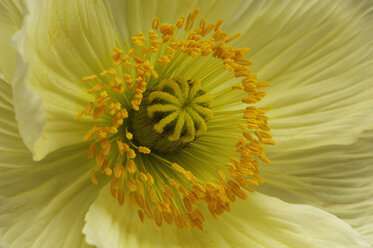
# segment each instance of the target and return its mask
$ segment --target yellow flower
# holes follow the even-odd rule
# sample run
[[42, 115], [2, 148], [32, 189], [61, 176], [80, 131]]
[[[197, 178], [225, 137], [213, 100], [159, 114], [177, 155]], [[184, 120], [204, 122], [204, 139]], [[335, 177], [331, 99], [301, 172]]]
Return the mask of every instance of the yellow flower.
[[[372, 240], [373, 195], [370, 163], [373, 87], [371, 35], [372, 31], [370, 3], [307, 1], [273, 2], [251, 1], [216, 2], [170, 1], [105, 1], [101, 0], [71, 1], [48, 0], [26, 2], [0, 1], [0, 50], [4, 55], [0, 59], [0, 247], [13, 247], [154, 247], [370, 247]], [[12, 41], [18, 53], [15, 66], [15, 52], [10, 45], [10, 37], [21, 28]], [[22, 21], [23, 6], [26, 13]]]

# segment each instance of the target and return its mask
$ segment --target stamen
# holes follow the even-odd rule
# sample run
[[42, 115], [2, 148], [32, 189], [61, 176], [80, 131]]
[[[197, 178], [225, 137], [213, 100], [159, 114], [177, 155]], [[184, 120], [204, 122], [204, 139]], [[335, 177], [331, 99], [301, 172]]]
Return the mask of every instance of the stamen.
[[90, 172], [92, 182], [96, 185], [98, 185], [98, 182], [95, 175], [95, 171], [91, 171], [91, 174]]
[[119, 189], [118, 192], [118, 201], [120, 205], [123, 205], [124, 204], [125, 196], [124, 191], [123, 189]]
[[222, 26], [223, 20], [219, 19], [215, 25], [214, 27], [214, 31], [218, 31], [218, 29], [220, 29], [221, 24]]
[[[259, 175], [259, 160], [264, 163], [271, 163], [264, 153], [265, 145], [274, 145], [265, 113], [271, 108], [258, 108], [253, 105], [262, 99], [266, 93], [258, 89], [269, 86], [268, 82], [257, 82], [257, 77], [248, 67], [253, 63], [245, 57], [250, 50], [246, 48], [236, 49], [225, 44], [239, 38], [240, 33], [229, 36], [221, 28], [223, 20], [207, 24], [204, 17], [197, 22], [197, 17], [200, 11], [196, 9], [186, 17], [182, 16], [173, 24], [161, 23], [159, 17], [152, 20], [152, 29], [145, 34], [139, 33], [131, 38], [132, 48], [124, 51], [115, 46], [111, 55], [113, 66], [95, 75], [83, 77], [83, 81], [89, 84], [87, 92], [93, 99], [74, 119], [91, 118], [98, 122], [82, 139], [89, 142], [88, 158], [96, 160], [98, 168], [90, 173], [91, 181], [97, 185], [96, 172], [110, 176], [111, 193], [122, 206], [128, 193], [130, 208], [136, 210], [142, 223], [147, 216], [160, 226], [164, 223], [174, 224], [179, 228], [204, 230], [203, 223], [205, 219], [199, 208], [200, 202], [205, 202], [212, 216], [216, 218], [223, 213], [230, 210], [230, 204], [238, 198], [248, 199], [247, 191], [252, 192], [263, 180]], [[235, 144], [236, 155], [229, 158], [216, 171], [216, 180], [212, 182], [196, 176], [181, 161], [180, 165], [167, 160], [167, 154], [184, 149], [208, 131], [209, 120], [213, 117], [213, 97], [204, 91], [205, 79], [187, 78], [183, 75], [175, 76], [174, 68], [183, 60], [197, 62], [207, 56], [214, 61], [219, 61], [221, 68], [202, 68], [211, 78], [216, 70], [240, 81], [242, 84], [229, 86], [227, 90], [242, 91], [245, 95], [241, 102], [249, 105], [243, 110], [242, 123], [237, 124], [242, 133]], [[146, 155], [155, 160], [162, 167], [158, 175], [158, 168], [149, 168], [142, 162]], [[199, 23], [197, 28], [193, 29], [194, 22]], [[190, 68], [191, 73], [196, 69]]]
[[96, 75], [93, 75], [89, 76], [83, 77], [83, 81], [92, 81], [98, 78]]
[[141, 146], [139, 146], [138, 149], [138, 151], [145, 154], [149, 154], [151, 152], [149, 148]]
[[126, 132], [126, 137], [128, 140], [132, 140], [133, 138], [133, 134], [129, 132]]
[[239, 36], [240, 38], [241, 33], [237, 33], [237, 34], [231, 36], [225, 40], [225, 44], [226, 43], [230, 42], [238, 38]]
[[185, 20], [185, 16], [181, 16], [176, 23], [176, 27], [180, 29], [181, 29], [183, 25]]

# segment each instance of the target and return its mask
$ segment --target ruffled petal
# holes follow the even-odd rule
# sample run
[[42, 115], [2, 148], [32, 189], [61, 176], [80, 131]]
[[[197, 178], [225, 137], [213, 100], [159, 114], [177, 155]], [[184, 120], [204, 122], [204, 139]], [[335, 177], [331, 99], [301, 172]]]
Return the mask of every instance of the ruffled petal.
[[254, 63], [253, 71], [258, 72], [259, 78], [273, 84], [267, 89], [268, 94], [261, 103], [266, 106], [272, 106], [273, 110], [268, 113], [273, 135], [279, 150], [293, 150], [317, 147], [321, 145], [354, 143], [361, 132], [373, 128], [373, 71], [371, 70], [373, 62], [373, 49], [372, 42], [373, 34], [372, 9], [372, 1], [305, 1], [273, 1], [269, 3], [255, 4], [255, 8], [250, 8], [252, 15], [245, 12], [239, 12], [236, 21], [226, 28], [231, 28], [237, 31], [244, 31], [241, 39], [236, 41], [236, 45], [245, 45], [251, 48], [250, 58]]
[[85, 248], [90, 247], [85, 242], [81, 232], [84, 222], [84, 216], [100, 189], [92, 185], [89, 178], [89, 170], [95, 165], [88, 160], [85, 147], [77, 146], [55, 152], [41, 162], [33, 162], [31, 154], [24, 144], [18, 133], [12, 102], [11, 86], [0, 78], [0, 247], [25, 248], [76, 247]]
[[158, 228], [152, 221], [146, 220], [144, 224], [140, 222], [138, 216], [134, 214], [126, 202], [124, 206], [120, 206], [112, 198], [108, 192], [109, 188], [104, 188], [97, 199], [91, 207], [86, 217], [86, 222], [83, 232], [86, 236], [87, 242], [100, 248], [123, 247], [234, 247], [271, 248], [276, 247], [313, 247], [317, 248], [324, 247], [369, 247], [350, 226], [330, 214], [309, 206], [288, 204], [277, 199], [265, 196], [259, 193], [252, 194], [247, 201], [240, 201], [233, 204], [231, 212], [223, 215], [216, 220], [206, 213], [206, 232], [195, 230], [191, 231], [179, 230], [174, 226], [164, 225]]
[[349, 223], [365, 237], [373, 245], [373, 166], [373, 157], [372, 153], [373, 145], [373, 131], [363, 133], [359, 138], [358, 141], [351, 145], [342, 145], [324, 146], [312, 149], [299, 150], [295, 152], [285, 152], [274, 150], [269, 153], [272, 159], [272, 164], [268, 167], [262, 167], [262, 176], [266, 179], [266, 183], [259, 187], [259, 191], [266, 194], [279, 197], [283, 200], [291, 202], [310, 204], [330, 212]]
[[22, 248], [35, 247], [39, 248], [62, 247], [85, 247], [84, 240], [81, 232], [84, 221], [84, 216], [90, 204], [96, 197], [98, 190], [89, 180], [89, 170], [92, 164], [86, 162], [86, 152], [82, 153], [80, 148], [75, 148], [62, 151], [58, 151], [39, 163], [33, 162], [28, 151], [2, 153], [0, 163], [0, 237], [9, 247]]
[[23, 5], [22, 1], [18, 0], [10, 0], [8, 1], [0, 1], [0, 52], [1, 56], [0, 59], [0, 71], [3, 73], [6, 80], [10, 81], [13, 77], [16, 54], [14, 49], [11, 45], [11, 38], [14, 33], [19, 30], [22, 22], [22, 13]]
[[280, 196], [284, 200], [299, 203], [310, 203], [329, 211], [351, 224], [372, 243], [372, 189], [371, 179], [373, 175], [370, 169], [371, 159], [369, 155], [371, 135], [362, 132], [372, 129], [373, 77], [372, 65], [373, 61], [372, 40], [373, 36], [372, 13], [372, 3], [368, 1], [274, 1], [270, 4], [251, 4], [253, 16], [244, 11], [231, 26], [237, 31], [246, 25], [246, 32], [237, 43], [251, 47], [251, 58], [254, 62], [254, 71], [258, 71], [259, 78], [270, 82], [272, 86], [267, 89], [268, 95], [263, 99], [262, 105], [273, 106], [273, 110], [268, 113], [276, 146], [266, 152], [272, 163], [269, 167], [261, 167], [262, 175], [266, 182], [259, 190], [269, 195]]
[[[86, 92], [91, 86], [81, 80], [85, 76], [96, 74], [111, 67], [111, 52], [117, 39], [111, 29], [111, 24], [101, 3], [96, 1], [79, 2], [75, 1], [28, 1], [26, 7], [29, 13], [25, 18], [25, 24], [16, 38], [16, 45], [20, 55], [18, 77], [14, 85], [16, 112], [21, 134], [26, 144], [33, 153], [36, 160], [40, 160], [47, 154], [59, 148], [81, 142], [83, 137], [93, 125], [91, 119], [86, 118], [79, 122], [74, 121], [74, 117], [94, 98]], [[95, 124], [106, 123], [108, 119], [99, 119]]]

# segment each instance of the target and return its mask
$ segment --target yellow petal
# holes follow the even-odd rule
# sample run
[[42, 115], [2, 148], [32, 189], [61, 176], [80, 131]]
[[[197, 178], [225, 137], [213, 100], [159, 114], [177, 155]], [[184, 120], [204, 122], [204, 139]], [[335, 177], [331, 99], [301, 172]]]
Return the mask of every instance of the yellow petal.
[[359, 138], [355, 143], [348, 145], [343, 145], [323, 146], [311, 149], [302, 149], [295, 151], [282, 152], [274, 150], [267, 152], [271, 158], [272, 163], [270, 167], [262, 167], [261, 173], [266, 182], [258, 188], [260, 192], [277, 197], [288, 202], [293, 202], [306, 204], [310, 204], [334, 214], [348, 223], [362, 234], [371, 243], [373, 243], [373, 179], [373, 157], [372, 153], [373, 147], [373, 131], [368, 131], [361, 134]]
[[[89, 131], [92, 120], [83, 118], [84, 121], [76, 122], [72, 121], [78, 112], [86, 107], [87, 103], [93, 101], [94, 97], [86, 91], [93, 86], [91, 81], [87, 82], [82, 80], [83, 76], [95, 74], [111, 67], [110, 56], [115, 40], [115, 35], [112, 31], [109, 18], [100, 5], [101, 1], [78, 2], [74, 1], [38, 1], [36, 2], [27, 2], [27, 8], [29, 13], [26, 17], [22, 30], [16, 37], [17, 48], [23, 60], [19, 61], [15, 90], [16, 107], [17, 117], [20, 124], [20, 131], [26, 144], [34, 155], [34, 159], [39, 160], [49, 153], [63, 147], [81, 142], [84, 135]], [[111, 121], [104, 115], [96, 123], [107, 123]]]
[[97, 199], [87, 214], [83, 232], [86, 236], [87, 242], [104, 248], [145, 247], [212, 247], [250, 247], [254, 248], [265, 247], [304, 247], [315, 248], [326, 247], [330, 248], [357, 247], [369, 247], [352, 228], [332, 215], [310, 206], [289, 204], [274, 198], [268, 197], [257, 193], [251, 194], [247, 201], [239, 201], [233, 204], [231, 212], [223, 215], [216, 221], [210, 215], [206, 214], [206, 231], [194, 230], [190, 231], [180, 230], [174, 225], [163, 224], [160, 229], [152, 220], [144, 219], [144, 223], [140, 222], [138, 218], [130, 208], [130, 204], [119, 205], [107, 192], [109, 190], [106, 186], [102, 191]]
[[32, 161], [32, 155], [23, 142], [18, 131], [13, 108], [11, 88], [10, 84], [5, 81], [0, 73], [0, 238], [0, 247], [23, 248], [35, 247], [42, 248], [54, 247], [58, 248], [67, 247], [88, 248], [81, 233], [86, 212], [98, 193], [99, 188], [92, 185], [89, 178], [89, 170], [95, 165], [87, 159], [87, 152], [85, 146], [72, 147], [53, 153], [41, 162]]

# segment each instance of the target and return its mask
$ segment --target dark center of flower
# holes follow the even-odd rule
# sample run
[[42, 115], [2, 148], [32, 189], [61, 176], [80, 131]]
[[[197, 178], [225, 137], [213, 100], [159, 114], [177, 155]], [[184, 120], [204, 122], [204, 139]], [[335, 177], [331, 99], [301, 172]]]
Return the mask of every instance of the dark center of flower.
[[201, 83], [199, 79], [187, 80], [182, 77], [177, 77], [172, 80], [168, 79], [163, 80], [154, 87], [146, 91], [142, 102], [138, 111], [133, 111], [131, 126], [131, 131], [139, 145], [148, 147], [152, 150], [157, 151], [162, 153], [175, 151], [184, 148], [191, 142], [206, 132], [207, 127], [206, 123], [212, 116], [212, 112], [210, 108], [210, 103], [213, 97], [201, 89]]

